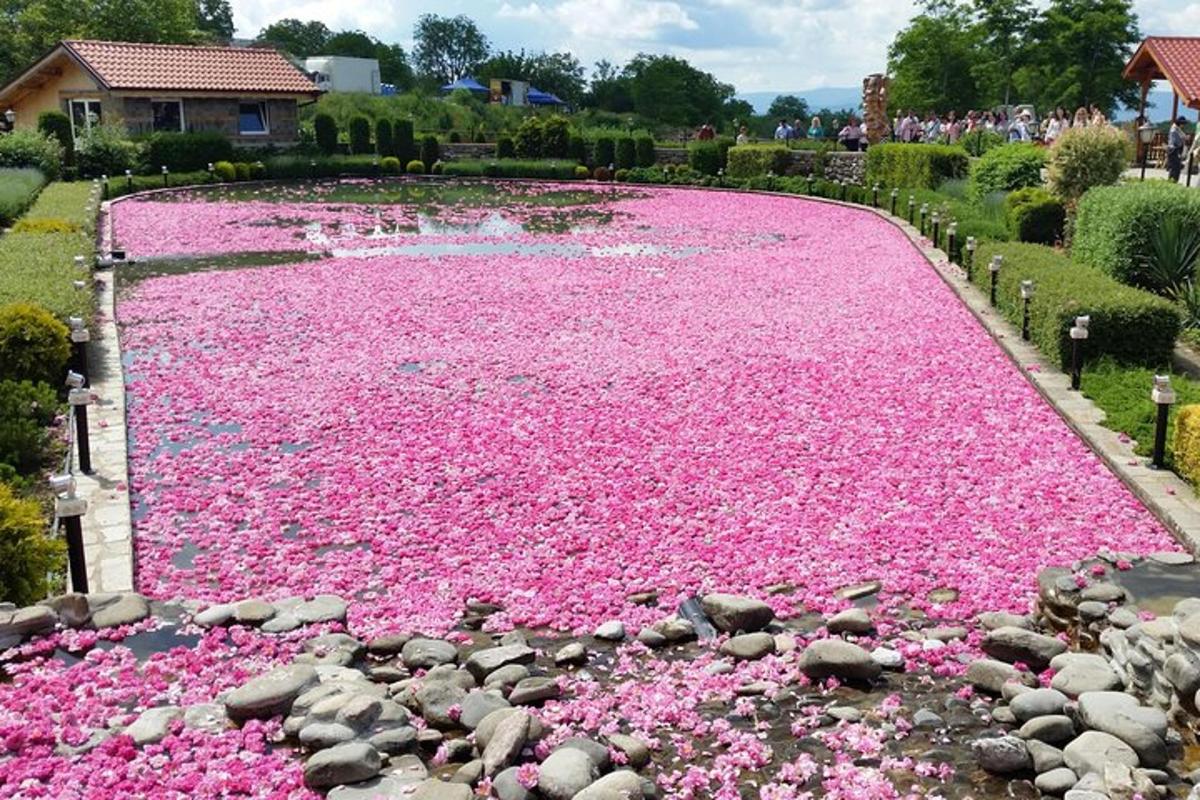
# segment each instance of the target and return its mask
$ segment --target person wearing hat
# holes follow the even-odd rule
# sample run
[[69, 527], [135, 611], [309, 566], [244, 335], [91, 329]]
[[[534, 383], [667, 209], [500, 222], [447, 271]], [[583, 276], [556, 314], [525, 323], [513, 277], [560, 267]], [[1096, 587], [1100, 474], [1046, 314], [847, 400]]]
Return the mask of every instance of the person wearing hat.
[[1166, 165], [1169, 177], [1172, 182], [1178, 183], [1183, 168], [1184, 154], [1187, 143], [1187, 139], [1184, 129], [1186, 118], [1180, 115], [1173, 123], [1168, 134], [1166, 160]]

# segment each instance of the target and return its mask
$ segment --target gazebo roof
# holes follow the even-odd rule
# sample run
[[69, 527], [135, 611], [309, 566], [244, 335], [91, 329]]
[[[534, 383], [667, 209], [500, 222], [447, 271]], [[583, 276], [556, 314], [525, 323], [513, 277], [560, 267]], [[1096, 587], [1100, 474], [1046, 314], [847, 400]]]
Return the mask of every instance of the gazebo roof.
[[1143, 83], [1164, 78], [1187, 107], [1200, 110], [1200, 37], [1151, 36], [1143, 41], [1126, 66], [1123, 73], [1125, 78]]

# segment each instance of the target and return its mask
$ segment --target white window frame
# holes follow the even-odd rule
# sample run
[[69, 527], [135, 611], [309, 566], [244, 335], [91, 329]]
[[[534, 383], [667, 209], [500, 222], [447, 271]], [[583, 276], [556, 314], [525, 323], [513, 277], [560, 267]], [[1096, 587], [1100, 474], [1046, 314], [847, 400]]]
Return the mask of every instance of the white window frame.
[[[270, 121], [269, 106], [266, 101], [254, 100], [238, 100], [238, 136], [266, 136], [270, 135], [271, 127]], [[258, 105], [261, 109], [261, 113], [264, 129], [261, 131], [248, 131], [242, 130], [241, 121], [241, 113], [240, 109], [241, 105], [248, 105], [253, 104]]]
[[[98, 109], [98, 116], [102, 118], [103, 108], [100, 98], [95, 98], [82, 97], [80, 98], [68, 98], [68, 117], [71, 124], [72, 138], [77, 147], [81, 136], [90, 133], [92, 125], [90, 117], [90, 106], [95, 105]], [[84, 109], [83, 118], [85, 121], [85, 130], [81, 132], [76, 132], [74, 108], [75, 104], [82, 104]]]
[[[173, 103], [178, 104], [179, 110], [179, 114], [180, 126], [177, 132], [187, 132], [184, 105], [182, 98], [151, 98], [151, 126], [152, 132], [159, 132], [154, 127], [154, 123], [153, 104], [158, 103], [162, 104]], [[166, 132], [176, 132], [174, 131], [163, 131]]]

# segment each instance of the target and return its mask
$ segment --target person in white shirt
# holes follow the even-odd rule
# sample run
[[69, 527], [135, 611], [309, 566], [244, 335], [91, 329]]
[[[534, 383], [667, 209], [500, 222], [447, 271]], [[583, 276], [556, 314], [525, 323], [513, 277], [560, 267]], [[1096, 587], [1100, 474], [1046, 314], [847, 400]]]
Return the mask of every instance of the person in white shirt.
[[1047, 145], [1051, 145], [1055, 141], [1062, 135], [1063, 131], [1069, 127], [1069, 121], [1064, 107], [1058, 106], [1049, 120], [1044, 133], [1044, 139]]
[[785, 120], [780, 120], [779, 124], [774, 133], [774, 138], [778, 141], [785, 141], [791, 138], [791, 129]]

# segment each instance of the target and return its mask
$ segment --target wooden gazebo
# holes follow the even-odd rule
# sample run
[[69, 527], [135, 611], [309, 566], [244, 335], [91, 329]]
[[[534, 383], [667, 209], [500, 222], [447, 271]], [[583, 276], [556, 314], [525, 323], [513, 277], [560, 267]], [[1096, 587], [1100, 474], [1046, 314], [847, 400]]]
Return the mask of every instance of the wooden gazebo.
[[1152, 83], [1159, 80], [1167, 80], [1173, 92], [1172, 121], [1179, 116], [1181, 101], [1184, 107], [1196, 110], [1200, 121], [1200, 37], [1152, 36], [1144, 39], [1125, 67], [1122, 75], [1128, 80], [1138, 81], [1141, 88], [1139, 110], [1139, 117], [1145, 119], [1147, 97]]

